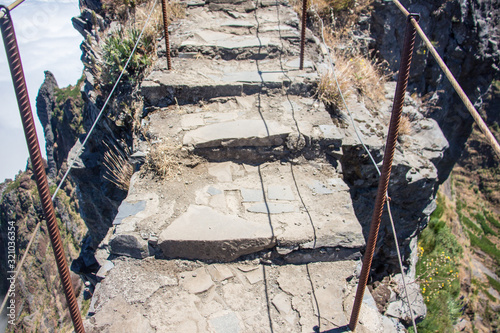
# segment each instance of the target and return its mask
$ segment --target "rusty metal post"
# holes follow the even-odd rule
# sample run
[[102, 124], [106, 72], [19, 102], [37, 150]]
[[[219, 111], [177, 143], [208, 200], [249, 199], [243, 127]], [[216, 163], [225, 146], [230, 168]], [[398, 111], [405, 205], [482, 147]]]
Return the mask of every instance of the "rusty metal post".
[[300, 55], [300, 70], [303, 70], [304, 65], [305, 37], [306, 30], [307, 10], [307, 6], [308, 2], [307, 0], [303, 0], [302, 18], [301, 25], [302, 23], [301, 30], [301, 34]]
[[168, 70], [171, 70], [172, 68], [170, 52], [169, 34], [168, 31], [168, 20], [167, 15], [166, 0], [161, 0], [162, 6], [163, 18], [164, 28], [164, 32], [166, 48], [166, 53]]
[[33, 117], [19, 51], [14, 29], [8, 8], [4, 6], [0, 6], [0, 13], [4, 14], [0, 21], [1, 30], [16, 95], [31, 161], [33, 170], [36, 180], [39, 194], [46, 220], [50, 238], [62, 284], [75, 330], [78, 333], [85, 332], [72, 284], [61, 239], [51, 198], [46, 174], [38, 140]]
[[411, 14], [407, 20], [404, 44], [402, 52], [398, 79], [390, 123], [379, 184], [368, 239], [361, 272], [349, 325], [349, 328], [354, 331], [358, 321], [360, 309], [368, 279], [377, 240], [384, 204], [386, 197], [396, 143], [398, 135], [401, 116], [408, 80], [416, 34], [416, 31], [409, 19], [413, 18], [418, 21], [420, 15], [416, 14]]

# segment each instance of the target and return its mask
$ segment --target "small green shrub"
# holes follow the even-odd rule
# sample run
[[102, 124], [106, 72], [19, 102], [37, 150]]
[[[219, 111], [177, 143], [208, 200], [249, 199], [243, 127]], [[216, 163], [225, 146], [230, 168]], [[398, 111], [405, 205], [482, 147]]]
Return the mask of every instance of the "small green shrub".
[[420, 284], [422, 294], [428, 310], [426, 318], [418, 324], [418, 328], [419, 332], [451, 332], [456, 321], [460, 316], [461, 305], [459, 300], [460, 286], [458, 275], [459, 260], [462, 249], [445, 221], [441, 220], [445, 212], [446, 208], [443, 197], [438, 195], [437, 207], [431, 216], [429, 224], [419, 236], [419, 260], [417, 264], [417, 274]]
[[[124, 68], [137, 40], [141, 34], [138, 29], [132, 28], [127, 30], [120, 29], [112, 34], [106, 41], [104, 48], [104, 60], [106, 68], [103, 78], [103, 84], [113, 84]], [[156, 45], [154, 36], [151, 34], [144, 34], [141, 39], [136, 50], [131, 58], [127, 68], [124, 73], [123, 80], [133, 83], [140, 79], [146, 68], [152, 64], [152, 60]]]
[[332, 7], [333, 12], [337, 12], [351, 8], [354, 6], [355, 2], [354, 0], [339, 0], [337, 1], [333, 1], [330, 3], [331, 9]]

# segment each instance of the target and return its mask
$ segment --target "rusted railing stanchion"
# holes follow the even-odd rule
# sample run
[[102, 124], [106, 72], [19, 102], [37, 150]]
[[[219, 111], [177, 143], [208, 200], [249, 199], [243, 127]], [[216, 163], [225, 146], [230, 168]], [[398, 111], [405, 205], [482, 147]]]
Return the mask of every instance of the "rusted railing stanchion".
[[413, 18], [418, 21], [419, 17], [417, 14], [411, 14], [408, 18], [406, 28], [404, 44], [401, 56], [401, 60], [397, 85], [394, 98], [394, 101], [382, 167], [371, 225], [361, 272], [349, 325], [349, 328], [354, 331], [358, 321], [360, 309], [368, 279], [377, 240], [384, 204], [386, 197], [396, 143], [398, 134], [404, 99], [408, 81], [409, 73], [416, 34], [416, 31], [409, 19]]
[[81, 316], [75, 296], [58, 227], [49, 188], [43, 160], [41, 154], [33, 117], [26, 84], [22, 65], [17, 42], [14, 29], [8, 8], [4, 6], [0, 6], [0, 13], [4, 14], [0, 21], [0, 25], [5, 48], [12, 77], [17, 100], [20, 112], [33, 170], [36, 180], [39, 194], [46, 220], [50, 238], [63, 288], [75, 330], [78, 333], [85, 332], [83, 325]]
[[301, 34], [300, 55], [300, 70], [303, 70], [304, 64], [305, 38], [306, 28], [307, 12], [307, 8], [308, 0], [303, 0], [302, 20], [301, 23], [302, 23], [301, 30]]
[[163, 17], [164, 29], [164, 33], [166, 49], [166, 53], [168, 70], [171, 70], [172, 68], [170, 52], [169, 34], [168, 31], [168, 20], [167, 15], [166, 0], [161, 0], [162, 6]]

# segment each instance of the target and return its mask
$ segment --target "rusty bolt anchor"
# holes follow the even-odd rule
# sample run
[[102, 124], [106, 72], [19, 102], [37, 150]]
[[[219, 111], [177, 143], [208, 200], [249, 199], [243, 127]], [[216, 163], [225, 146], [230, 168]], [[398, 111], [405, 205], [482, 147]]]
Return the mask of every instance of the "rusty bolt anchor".
[[163, 17], [164, 29], [164, 34], [165, 38], [166, 50], [167, 64], [168, 70], [171, 70], [172, 68], [170, 50], [170, 46], [168, 28], [168, 20], [167, 15], [166, 0], [161, 0], [162, 6]]
[[4, 6], [0, 6], [0, 12], [5, 14], [0, 20], [0, 26], [17, 99], [29, 152], [34, 174], [36, 178], [37, 186], [45, 217], [47, 222], [47, 226], [59, 273], [62, 283], [74, 328], [76, 333], [85, 333], [81, 316], [75, 296], [58, 227], [45, 171], [35, 127], [21, 60], [14, 29], [8, 8]]
[[303, 70], [304, 65], [305, 37], [306, 30], [307, 12], [307, 6], [308, 2], [307, 0], [303, 0], [302, 16], [301, 27], [301, 34], [300, 55], [300, 70]]
[[407, 86], [416, 34], [416, 30], [410, 22], [411, 18], [419, 21], [419, 14], [410, 14], [407, 19], [404, 44], [401, 56], [401, 60], [398, 79], [388, 134], [379, 184], [368, 239], [361, 272], [349, 325], [349, 328], [354, 331], [358, 321], [361, 305], [368, 279], [377, 240], [384, 204], [386, 197], [395, 149], [400, 123], [405, 93]]

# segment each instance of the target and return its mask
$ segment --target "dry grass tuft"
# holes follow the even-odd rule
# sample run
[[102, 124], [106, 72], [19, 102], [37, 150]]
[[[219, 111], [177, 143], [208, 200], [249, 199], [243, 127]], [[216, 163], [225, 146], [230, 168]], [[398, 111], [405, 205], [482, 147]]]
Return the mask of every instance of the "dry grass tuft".
[[127, 147], [124, 152], [120, 151], [114, 146], [110, 147], [107, 143], [103, 141], [108, 150], [104, 154], [104, 160], [103, 165], [105, 168], [105, 174], [103, 177], [124, 191], [128, 191], [131, 178], [134, 170], [132, 165], [130, 164], [128, 156], [130, 156], [130, 152]]
[[[380, 64], [360, 54], [355, 48], [343, 51], [337, 50], [332, 55], [337, 78], [340, 88], [345, 97], [354, 92], [361, 96], [369, 99], [375, 103], [385, 98], [385, 90], [384, 85], [388, 75], [384, 75]], [[341, 100], [339, 91], [331, 73], [323, 75], [318, 88], [318, 97], [324, 102], [338, 108], [341, 108]], [[334, 51], [338, 45], [343, 45], [342, 41], [337, 38], [329, 31], [324, 31], [325, 41]]]
[[399, 135], [408, 135], [411, 133], [412, 127], [410, 119], [405, 115], [404, 114], [401, 118], [399, 130]]
[[158, 142], [160, 143], [153, 144], [146, 160], [146, 169], [161, 179], [165, 180], [176, 179], [180, 181], [183, 167], [194, 167], [203, 162], [202, 158], [198, 156], [190, 154], [185, 150], [183, 150], [181, 145], [175, 145], [164, 142]]
[[[146, 29], [146, 34], [152, 34], [156, 36], [163, 36], [164, 31], [163, 26], [163, 17], [161, 4], [158, 4], [154, 10], [149, 25]], [[167, 26], [171, 24], [175, 21], [179, 19], [185, 18], [186, 14], [186, 7], [179, 2], [175, 1], [169, 1], [166, 3], [167, 17]], [[141, 27], [144, 25], [146, 20], [149, 13], [150, 7], [145, 6], [140, 8], [136, 11], [136, 15], [134, 24]]]
[[[335, 66], [338, 83], [338, 87], [332, 72], [329, 72], [323, 75], [319, 83], [317, 92], [318, 98], [322, 101], [327, 105], [337, 107], [335, 108], [340, 108], [342, 104], [342, 100], [340, 92], [341, 91], [345, 99], [353, 92], [352, 85], [349, 78], [345, 73], [348, 67], [339, 68], [339, 66]], [[340, 87], [340, 91], [338, 88]]]
[[161, 142], [153, 145], [147, 157], [146, 162], [146, 166], [148, 170], [152, 172], [157, 176], [162, 179], [171, 179], [178, 178], [181, 173], [181, 146], [175, 146], [165, 143]]

